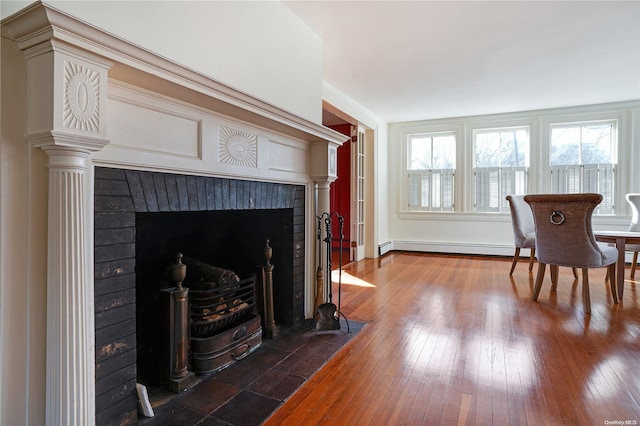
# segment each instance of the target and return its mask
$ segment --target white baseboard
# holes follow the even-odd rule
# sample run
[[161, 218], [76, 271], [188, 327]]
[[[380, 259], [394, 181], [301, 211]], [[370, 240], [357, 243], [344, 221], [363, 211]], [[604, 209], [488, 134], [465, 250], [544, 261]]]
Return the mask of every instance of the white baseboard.
[[[398, 240], [390, 241], [391, 250], [423, 252], [460, 254], [483, 255], [490, 255], [512, 257], [516, 248], [512, 245], [468, 243], [438, 242]], [[530, 249], [521, 249], [520, 258], [528, 258], [530, 255]], [[632, 253], [628, 251], [625, 255], [625, 263], [631, 263], [632, 259]]]
[[388, 241], [384, 243], [379, 245], [379, 256], [381, 256], [387, 253], [392, 250], [393, 250], [393, 243], [390, 241]]
[[[395, 240], [392, 243], [394, 250], [398, 250], [424, 252], [432, 252], [458, 254], [488, 255], [507, 256], [513, 256], [515, 249], [513, 245], [502, 245], [490, 244], [468, 243], [438, 242]], [[519, 256], [526, 258], [529, 256], [529, 250], [524, 249]]]

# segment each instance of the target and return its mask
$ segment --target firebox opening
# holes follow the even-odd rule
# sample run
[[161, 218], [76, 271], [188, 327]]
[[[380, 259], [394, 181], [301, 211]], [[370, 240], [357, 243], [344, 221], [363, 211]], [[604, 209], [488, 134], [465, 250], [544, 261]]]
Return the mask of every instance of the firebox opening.
[[[256, 273], [258, 265], [264, 264], [263, 250], [267, 238], [276, 256], [271, 260], [274, 265], [274, 281], [278, 283], [290, 281], [291, 267], [283, 257], [292, 248], [286, 249], [287, 243], [291, 246], [292, 209], [273, 209], [267, 210], [202, 211], [192, 212], [136, 213], [136, 274], [137, 372], [139, 382], [154, 385], [162, 385], [166, 368], [163, 363], [166, 346], [166, 331], [162, 326], [166, 321], [161, 290], [175, 286], [166, 270], [174, 263], [178, 252], [206, 263], [233, 271], [242, 279]], [[278, 294], [273, 302], [278, 313]]]

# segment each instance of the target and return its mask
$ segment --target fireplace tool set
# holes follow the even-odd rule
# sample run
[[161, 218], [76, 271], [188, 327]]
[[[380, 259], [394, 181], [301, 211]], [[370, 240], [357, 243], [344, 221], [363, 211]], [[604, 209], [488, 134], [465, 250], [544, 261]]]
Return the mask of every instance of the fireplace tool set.
[[[345, 315], [340, 311], [343, 258], [344, 228], [344, 217], [335, 212], [331, 213], [324, 212], [323, 215], [317, 216], [318, 264], [317, 279], [318, 293], [323, 289], [322, 258], [322, 243], [326, 243], [326, 281], [328, 288], [328, 301], [317, 306], [317, 311], [319, 318], [316, 323], [316, 331], [335, 330], [340, 330], [340, 316], [344, 317], [347, 327], [347, 332], [350, 332], [349, 323]], [[333, 242], [332, 225], [332, 220], [334, 217], [338, 219], [340, 236], [339, 241], [339, 258], [338, 281], [338, 305], [336, 306], [332, 301], [333, 296], [332, 263], [332, 246]], [[326, 237], [322, 240], [322, 224], [324, 223]]]

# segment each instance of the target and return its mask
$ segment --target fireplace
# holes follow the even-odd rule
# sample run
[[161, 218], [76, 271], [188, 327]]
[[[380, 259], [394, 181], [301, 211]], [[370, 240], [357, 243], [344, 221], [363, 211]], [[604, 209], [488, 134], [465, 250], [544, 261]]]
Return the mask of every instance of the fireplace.
[[305, 186], [296, 185], [105, 168], [95, 168], [95, 306], [96, 350], [96, 419], [99, 424], [115, 424], [135, 420], [137, 408], [135, 382], [142, 376], [150, 377], [157, 368], [153, 364], [153, 357], [143, 358], [144, 353], [154, 348], [154, 336], [148, 337], [153, 324], [143, 320], [161, 305], [159, 290], [172, 286], [164, 272], [175, 260], [176, 253], [181, 252], [235, 272], [243, 278], [257, 272], [257, 266], [263, 264], [265, 239], [269, 239], [273, 252], [274, 306], [276, 323], [289, 325], [304, 321], [304, 214]]
[[[13, 182], [5, 187], [3, 208], [8, 249], [2, 252], [2, 264], [13, 266], [7, 274], [16, 284], [3, 287], [3, 295], [13, 302], [5, 306], [4, 316], [16, 320], [1, 329], [8, 341], [21, 342], [1, 361], [13, 390], [5, 400], [20, 408], [8, 414], [10, 423], [103, 424], [108, 413], [132, 412], [132, 388], [136, 375], [136, 220], [144, 214], [214, 212], [220, 210], [235, 214], [287, 210], [290, 217], [279, 228], [291, 230], [290, 242], [269, 233], [272, 240], [277, 321], [286, 323], [313, 316], [316, 260], [324, 255], [315, 251], [315, 212], [330, 211], [330, 185], [337, 177], [336, 152], [348, 138], [320, 124], [322, 86], [313, 79], [299, 92], [282, 87], [282, 97], [257, 98], [256, 93], [236, 90], [203, 70], [161, 55], [44, 2], [36, 2], [2, 21], [3, 87], [8, 90], [11, 114], [3, 115], [3, 146], [9, 155], [2, 157]], [[298, 73], [284, 62], [282, 82]], [[208, 55], [206, 48], [198, 56], [217, 64], [226, 59]], [[278, 101], [299, 99], [286, 111]], [[317, 49], [315, 38], [304, 46]], [[289, 206], [263, 203], [287, 201]], [[185, 35], [175, 31], [176, 41]], [[260, 77], [247, 74], [248, 81]]]

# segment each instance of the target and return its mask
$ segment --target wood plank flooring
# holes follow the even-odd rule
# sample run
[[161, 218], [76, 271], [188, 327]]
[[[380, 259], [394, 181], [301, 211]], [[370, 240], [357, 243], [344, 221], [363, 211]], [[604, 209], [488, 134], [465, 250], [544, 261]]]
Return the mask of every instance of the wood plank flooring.
[[[622, 304], [615, 305], [604, 280], [606, 269], [590, 269], [592, 315], [584, 316], [581, 293], [582, 280], [575, 280], [570, 268], [561, 268], [557, 292], [552, 292], [548, 271], [537, 303], [530, 300], [537, 267], [529, 274], [526, 259], [519, 263], [512, 277], [508, 274], [511, 260], [507, 258], [473, 257], [416, 253], [391, 252], [380, 259], [369, 259], [347, 265], [343, 272], [341, 310], [350, 319], [369, 322], [352, 341], [266, 421], [267, 425], [571, 425], [640, 424], [640, 284], [630, 280], [628, 268]], [[333, 303], [338, 302], [335, 286]]]

